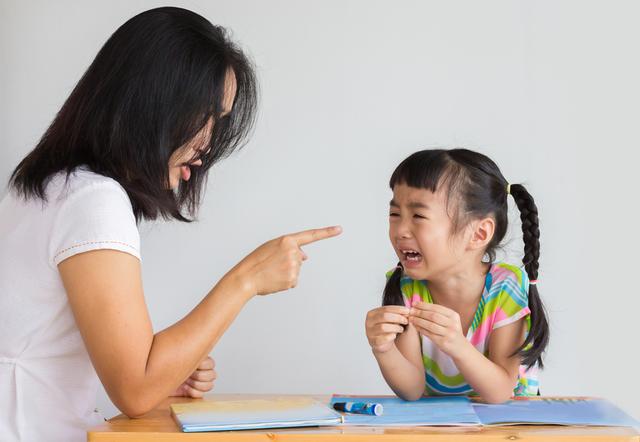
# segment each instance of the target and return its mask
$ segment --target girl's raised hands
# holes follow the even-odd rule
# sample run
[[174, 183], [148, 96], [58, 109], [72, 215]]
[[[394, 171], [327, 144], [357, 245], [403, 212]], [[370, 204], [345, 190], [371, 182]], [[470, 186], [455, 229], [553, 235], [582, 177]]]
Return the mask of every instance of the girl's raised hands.
[[422, 302], [418, 302], [413, 304], [409, 314], [409, 322], [414, 325], [420, 334], [430, 339], [437, 347], [450, 356], [453, 357], [456, 351], [462, 348], [467, 342], [462, 330], [461, 322], [459, 314], [455, 311], [441, 305]]
[[409, 324], [408, 318], [409, 308], [402, 306], [391, 305], [376, 308], [367, 313], [365, 324], [367, 337], [374, 353], [383, 353], [391, 349], [398, 334], [403, 333], [405, 325]]

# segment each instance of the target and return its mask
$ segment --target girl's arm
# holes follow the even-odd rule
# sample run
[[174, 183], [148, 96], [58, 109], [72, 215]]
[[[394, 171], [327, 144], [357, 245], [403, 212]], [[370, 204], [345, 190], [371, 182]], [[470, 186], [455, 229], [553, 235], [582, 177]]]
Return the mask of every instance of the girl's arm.
[[525, 327], [524, 319], [492, 331], [489, 343], [489, 357], [487, 358], [470, 343], [462, 333], [460, 319], [458, 313], [446, 307], [435, 304], [420, 303], [413, 306], [410, 322], [415, 325], [419, 332], [428, 338], [444, 352], [450, 356], [466, 380], [477, 393], [486, 401], [490, 403], [497, 403], [504, 402], [512, 396], [517, 382], [520, 359], [518, 355], [512, 356], [513, 352], [517, 350], [524, 341]]
[[[58, 267], [75, 319], [95, 369], [112, 401], [122, 412], [131, 417], [137, 417], [151, 410], [190, 376], [216, 343], [248, 300], [257, 294], [266, 294], [288, 289], [296, 286], [300, 265], [306, 257], [299, 247], [310, 242], [336, 235], [340, 230], [322, 229], [287, 236], [265, 243], [228, 272], [190, 313], [172, 326], [154, 335], [144, 299], [139, 259], [126, 253], [112, 250], [98, 250], [75, 255], [61, 262]], [[178, 292], [173, 295], [178, 297], [182, 294]]]
[[489, 354], [487, 358], [465, 339], [466, 344], [452, 355], [454, 362], [467, 381], [473, 388], [487, 403], [501, 403], [511, 398], [518, 379], [519, 368], [521, 359], [518, 355], [510, 356], [524, 342], [525, 322], [522, 318], [516, 322], [492, 331], [489, 343]]
[[[394, 393], [405, 400], [416, 400], [423, 396], [425, 388], [424, 368], [422, 362], [420, 337], [415, 327], [408, 323], [406, 315], [410, 309], [399, 306], [385, 306], [373, 310], [368, 313], [366, 323], [367, 335], [375, 357], [385, 380]], [[402, 325], [407, 325], [403, 332]]]

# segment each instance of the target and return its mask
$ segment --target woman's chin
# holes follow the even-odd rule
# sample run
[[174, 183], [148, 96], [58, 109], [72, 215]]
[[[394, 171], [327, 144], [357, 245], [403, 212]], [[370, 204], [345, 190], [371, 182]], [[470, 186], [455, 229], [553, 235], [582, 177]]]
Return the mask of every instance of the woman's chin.
[[171, 167], [170, 166], [168, 180], [169, 178], [168, 188], [171, 190], [177, 190], [180, 184], [181, 178], [181, 172], [179, 167], [175, 167]]
[[168, 188], [171, 190], [176, 190], [179, 186], [179, 184], [180, 180], [171, 176], [169, 177], [169, 181]]

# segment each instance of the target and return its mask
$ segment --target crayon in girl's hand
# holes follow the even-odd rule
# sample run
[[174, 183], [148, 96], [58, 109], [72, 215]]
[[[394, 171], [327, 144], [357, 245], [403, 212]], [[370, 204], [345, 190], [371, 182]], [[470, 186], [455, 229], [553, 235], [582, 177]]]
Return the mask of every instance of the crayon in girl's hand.
[[376, 403], [352, 402], [338, 402], [333, 404], [334, 409], [338, 411], [350, 413], [361, 414], [365, 414], [377, 416], [381, 416], [383, 413], [383, 408], [382, 404]]

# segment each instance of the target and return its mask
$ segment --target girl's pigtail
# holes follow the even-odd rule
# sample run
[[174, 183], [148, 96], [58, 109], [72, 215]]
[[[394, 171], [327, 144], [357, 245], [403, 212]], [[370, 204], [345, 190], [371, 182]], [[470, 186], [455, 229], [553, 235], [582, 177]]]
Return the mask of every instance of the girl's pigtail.
[[531, 327], [524, 343], [517, 351], [521, 355], [523, 365], [530, 367], [537, 364], [541, 368], [543, 368], [542, 354], [547, 346], [549, 339], [549, 326], [545, 310], [537, 288], [537, 284], [540, 252], [538, 211], [533, 198], [523, 185], [518, 184], [510, 185], [510, 193], [514, 198], [520, 213], [524, 244], [524, 254], [523, 263], [530, 281], [528, 299], [529, 308], [531, 312]]
[[391, 305], [396, 305], [405, 306], [404, 298], [401, 289], [401, 278], [403, 271], [401, 263], [398, 263], [397, 267], [392, 274], [388, 279], [384, 289], [383, 295], [382, 306]]

